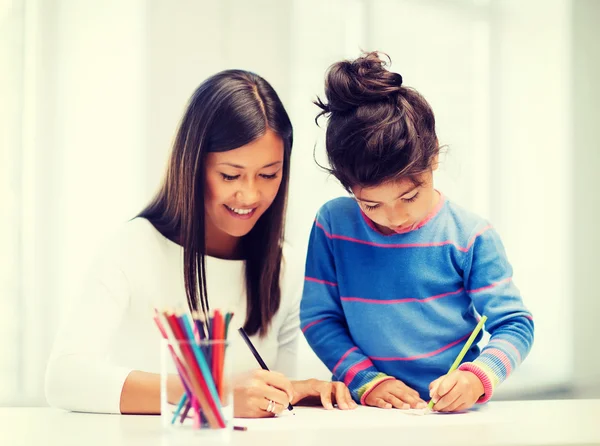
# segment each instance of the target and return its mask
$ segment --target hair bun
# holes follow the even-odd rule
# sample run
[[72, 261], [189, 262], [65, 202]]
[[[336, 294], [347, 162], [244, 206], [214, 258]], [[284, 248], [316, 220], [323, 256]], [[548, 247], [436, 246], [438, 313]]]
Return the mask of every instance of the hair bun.
[[402, 85], [402, 75], [388, 71], [386, 61], [381, 59], [378, 52], [370, 52], [352, 61], [344, 61], [336, 63], [329, 68], [326, 78], [325, 89], [325, 94], [328, 104], [324, 104], [320, 100], [316, 103], [321, 107], [324, 113], [346, 112], [362, 104], [370, 102], [386, 101], [391, 98], [395, 99]]

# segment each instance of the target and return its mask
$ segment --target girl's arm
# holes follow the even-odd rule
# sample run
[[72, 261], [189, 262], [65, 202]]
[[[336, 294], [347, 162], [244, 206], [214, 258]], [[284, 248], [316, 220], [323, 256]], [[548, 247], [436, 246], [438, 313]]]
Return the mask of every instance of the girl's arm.
[[490, 399], [495, 388], [508, 377], [513, 370], [525, 359], [532, 346], [534, 334], [534, 324], [531, 314], [524, 305], [519, 291], [512, 279], [513, 270], [507, 259], [504, 247], [496, 231], [487, 224], [474, 229], [475, 239], [463, 266], [465, 288], [469, 294], [478, 313], [487, 315], [486, 329], [491, 335], [490, 341], [473, 362], [462, 364], [458, 369], [472, 372], [481, 380], [485, 393], [479, 402], [484, 402]]
[[330, 233], [326, 209], [321, 208], [311, 232], [306, 263], [306, 275], [300, 312], [301, 328], [310, 346], [333, 374], [335, 380], [344, 382], [348, 387], [355, 401], [360, 402], [368, 393], [367, 391], [384, 381], [392, 378], [378, 371], [370, 360], [354, 343], [349, 333], [342, 308], [338, 290], [335, 268], [335, 259], [331, 245], [331, 240], [326, 236], [326, 232]]

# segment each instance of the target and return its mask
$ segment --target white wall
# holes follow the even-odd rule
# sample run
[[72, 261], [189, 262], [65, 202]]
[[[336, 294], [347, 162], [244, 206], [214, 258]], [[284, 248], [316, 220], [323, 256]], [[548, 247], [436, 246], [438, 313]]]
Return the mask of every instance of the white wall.
[[[345, 192], [313, 164], [313, 149], [319, 161], [324, 162], [324, 131], [313, 124], [317, 109], [310, 101], [322, 92], [325, 69], [334, 61], [357, 56], [360, 48], [386, 50], [407, 84], [418, 88], [431, 103], [436, 113], [440, 143], [450, 146], [436, 179], [439, 188], [456, 201], [492, 219], [502, 235], [515, 270], [515, 279], [536, 319], [536, 340], [533, 352], [520, 370], [500, 390], [506, 396], [528, 392], [532, 386], [558, 387], [571, 384], [575, 376], [586, 383], [597, 381], [600, 365], [589, 355], [595, 292], [592, 282], [597, 236], [593, 224], [597, 209], [587, 197], [594, 179], [593, 152], [597, 106], [588, 89], [598, 69], [598, 56], [582, 81], [575, 84], [576, 103], [570, 104], [570, 82], [588, 66], [593, 24], [598, 12], [592, 1], [575, 0], [574, 4], [587, 5], [572, 17], [570, 0], [494, 0], [482, 1], [393, 0], [182, 1], [136, 0], [128, 1], [28, 0], [24, 32], [25, 48], [22, 92], [23, 113], [21, 235], [18, 289], [11, 291], [12, 308], [21, 309], [22, 324], [9, 330], [23, 346], [18, 365], [21, 386], [16, 393], [22, 402], [42, 403], [43, 368], [59, 315], [77, 292], [80, 278], [97, 247], [115, 226], [139, 212], [158, 186], [176, 127], [191, 92], [208, 76], [227, 67], [254, 70], [274, 85], [288, 109], [295, 131], [287, 235], [303, 254], [313, 217], [322, 203]], [[329, 375], [304, 343], [301, 376]], [[576, 128], [584, 136], [571, 137], [571, 106], [575, 107]], [[571, 31], [581, 45], [572, 56]], [[574, 330], [570, 321], [574, 305], [578, 322]], [[4, 377], [17, 374], [3, 363]], [[573, 140], [578, 150], [572, 160]]]
[[600, 258], [600, 234], [598, 222], [600, 215], [600, 202], [598, 169], [600, 165], [600, 144], [597, 131], [600, 114], [600, 87], [598, 83], [600, 76], [600, 56], [598, 19], [600, 19], [600, 2], [593, 0], [575, 0], [573, 4], [572, 15], [574, 25], [572, 42], [573, 52], [572, 58], [573, 130], [570, 141], [570, 152], [574, 156], [571, 165], [572, 184], [570, 226], [573, 232], [573, 244], [571, 249], [573, 264], [572, 308], [574, 332], [573, 353], [574, 383], [579, 395], [586, 397], [600, 397], [600, 349], [597, 345], [597, 318], [600, 313], [600, 295], [596, 276]]

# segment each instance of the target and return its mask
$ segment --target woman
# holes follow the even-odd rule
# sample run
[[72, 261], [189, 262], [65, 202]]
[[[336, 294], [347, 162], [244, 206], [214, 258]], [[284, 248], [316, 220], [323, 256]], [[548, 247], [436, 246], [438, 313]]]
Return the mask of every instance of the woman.
[[[46, 394], [50, 405], [78, 411], [149, 414], [160, 412], [157, 340], [159, 333], [152, 321], [152, 308], [182, 308], [186, 301], [190, 311], [208, 312], [211, 307], [235, 311], [234, 321], [245, 328], [266, 362], [276, 370], [289, 374], [294, 373], [299, 325], [298, 317], [303, 275], [303, 260], [293, 258], [283, 240], [292, 140], [292, 126], [283, 105], [272, 87], [261, 77], [245, 71], [231, 70], [219, 73], [205, 81], [192, 96], [176, 136], [165, 180], [154, 200], [135, 218], [126, 224], [100, 257], [82, 293], [83, 297], [59, 331], [46, 373]], [[345, 385], [314, 380], [290, 381], [282, 373], [258, 370], [255, 359], [238, 337], [233, 336], [228, 352], [234, 372], [257, 370], [236, 381], [234, 392], [234, 414], [238, 417], [266, 417], [281, 412], [291, 403], [318, 398], [326, 408], [332, 408], [332, 399], [341, 409], [356, 408]], [[169, 392], [183, 392], [178, 376], [171, 376], [168, 383]]]

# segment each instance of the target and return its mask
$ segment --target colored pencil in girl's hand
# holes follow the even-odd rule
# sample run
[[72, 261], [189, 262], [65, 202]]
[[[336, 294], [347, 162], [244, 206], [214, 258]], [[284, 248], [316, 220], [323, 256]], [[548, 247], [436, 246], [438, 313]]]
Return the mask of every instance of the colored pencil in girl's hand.
[[[487, 318], [486, 316], [482, 316], [480, 320], [465, 344], [447, 373], [448, 374], [457, 369], [464, 357], [466, 353], [470, 348], [479, 332], [482, 328]], [[435, 404], [431, 398], [425, 412], [426, 413], [430, 412]]]

